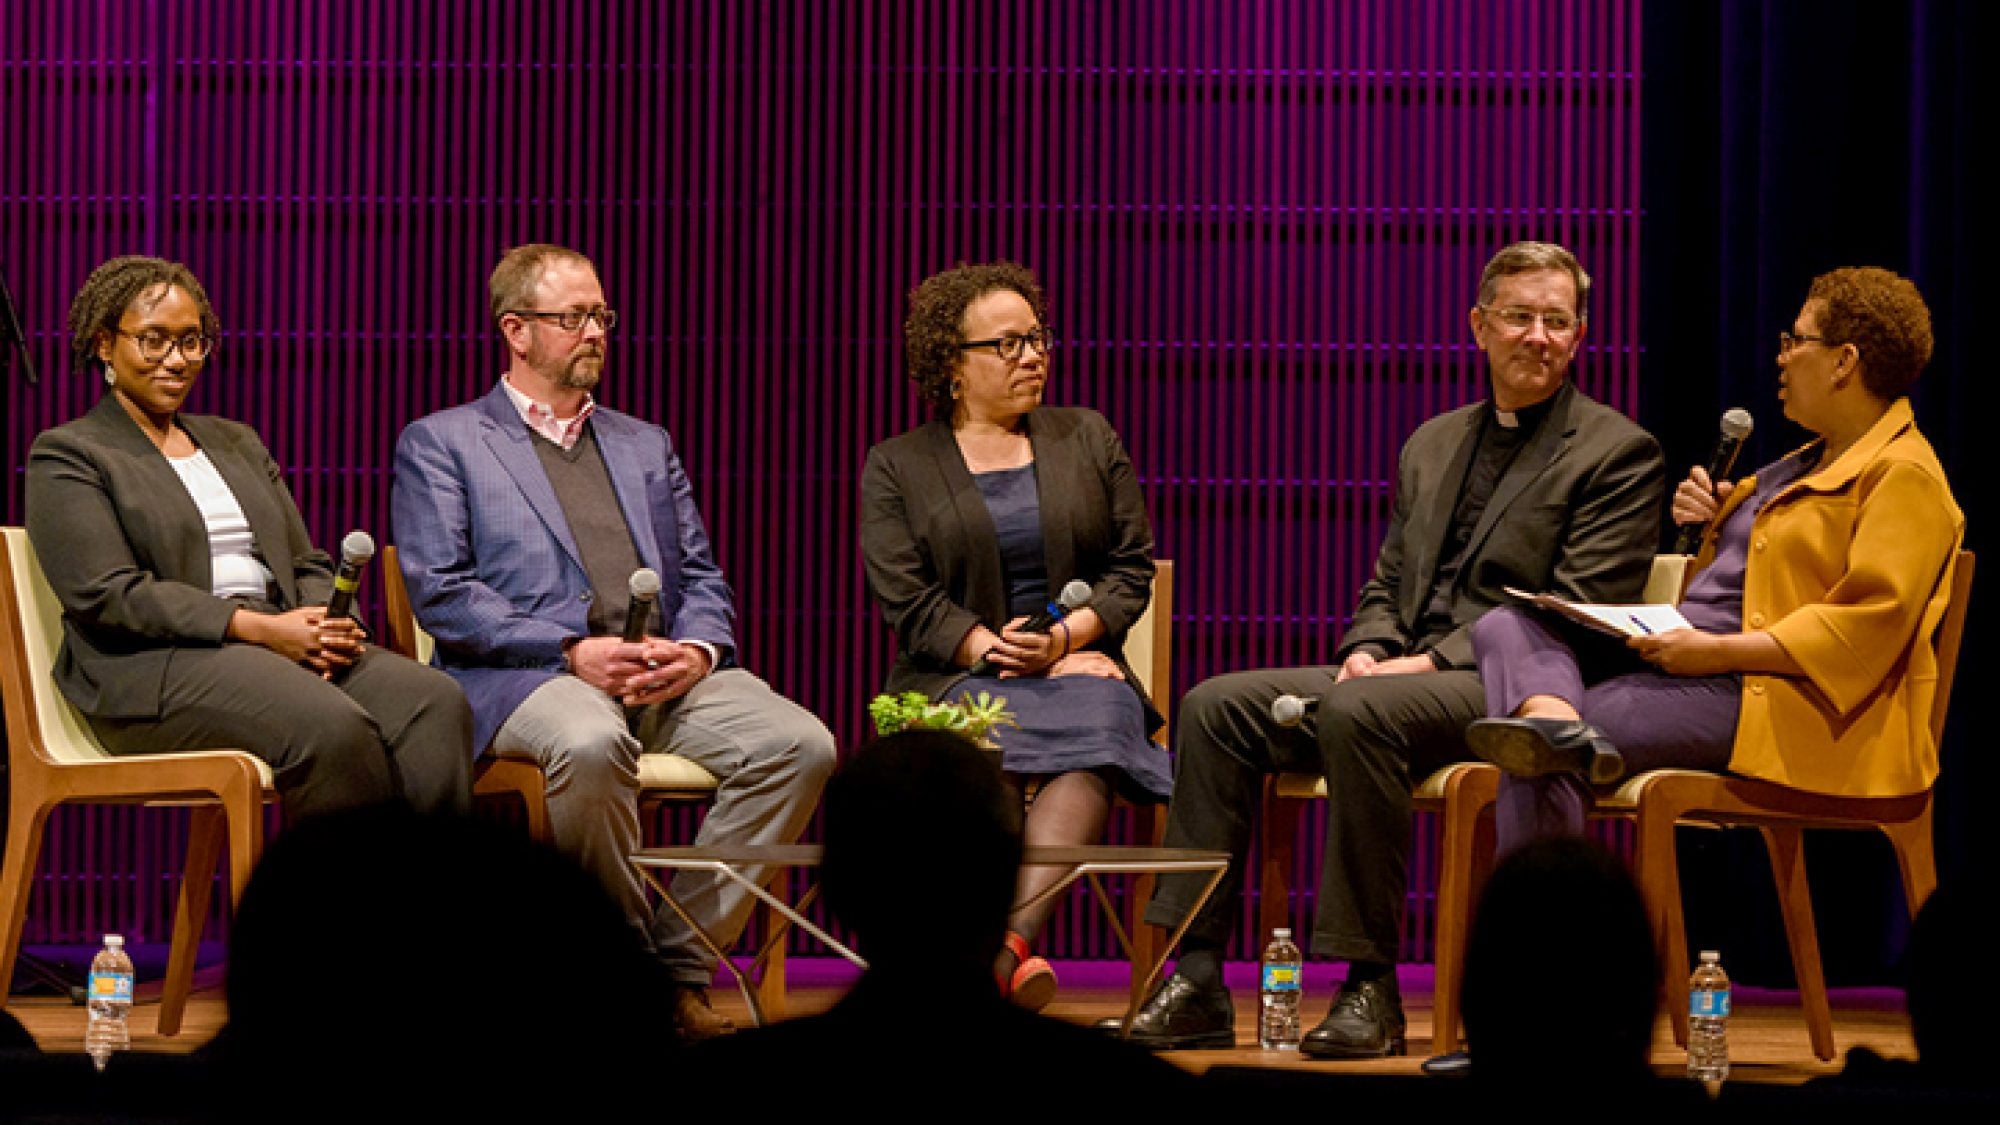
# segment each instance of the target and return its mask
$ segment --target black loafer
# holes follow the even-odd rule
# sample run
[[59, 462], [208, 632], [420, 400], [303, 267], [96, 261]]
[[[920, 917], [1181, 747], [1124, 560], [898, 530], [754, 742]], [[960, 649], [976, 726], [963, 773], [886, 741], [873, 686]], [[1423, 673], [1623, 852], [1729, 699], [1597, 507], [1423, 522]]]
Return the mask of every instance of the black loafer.
[[[1152, 1050], [1199, 1048], [1231, 1048], [1235, 1046], [1233, 1003], [1228, 990], [1222, 987], [1204, 988], [1176, 972], [1162, 985], [1133, 1018], [1127, 1039]], [[1115, 1031], [1117, 1021], [1109, 1021]]]
[[1421, 1065], [1421, 1071], [1427, 1075], [1447, 1077], [1463, 1077], [1470, 1073], [1471, 1057], [1467, 1051], [1460, 1050], [1434, 1056], [1426, 1059]]
[[1406, 1021], [1393, 977], [1357, 983], [1349, 982], [1343, 985], [1327, 1017], [1303, 1038], [1300, 1048], [1301, 1054], [1314, 1059], [1365, 1059], [1404, 1055], [1406, 1051]]
[[1609, 785], [1624, 774], [1624, 761], [1606, 736], [1584, 721], [1532, 717], [1480, 719], [1471, 724], [1465, 737], [1471, 752], [1515, 776], [1536, 777], [1564, 771], [1586, 777], [1593, 785]]

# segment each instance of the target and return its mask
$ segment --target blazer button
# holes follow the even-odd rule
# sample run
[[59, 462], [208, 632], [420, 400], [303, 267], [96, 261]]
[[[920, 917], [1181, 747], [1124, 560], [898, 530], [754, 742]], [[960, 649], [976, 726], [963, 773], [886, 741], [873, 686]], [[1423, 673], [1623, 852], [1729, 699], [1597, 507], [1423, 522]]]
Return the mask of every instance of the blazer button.
[[1754, 628], [1762, 628], [1765, 622], [1765, 618], [1763, 614], [1759, 613], [1753, 613], [1750, 618], [1750, 625]]
[[588, 604], [593, 600], [593, 593], [586, 589], [579, 597], [579, 601]]
[[1760, 695], [1764, 694], [1765, 690], [1765, 685], [1761, 683], [1753, 683], [1749, 686], [1753, 694]]
[[1762, 551], [1766, 549], [1768, 541], [1766, 537], [1759, 537], [1754, 544], [1755, 550]]

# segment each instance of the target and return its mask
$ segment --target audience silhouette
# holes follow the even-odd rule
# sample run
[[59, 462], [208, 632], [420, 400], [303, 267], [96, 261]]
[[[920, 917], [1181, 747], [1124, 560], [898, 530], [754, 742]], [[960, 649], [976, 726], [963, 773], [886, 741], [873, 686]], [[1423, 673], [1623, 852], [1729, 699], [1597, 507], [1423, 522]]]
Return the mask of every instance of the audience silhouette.
[[[1544, 1101], [1646, 1087], [1656, 1082], [1649, 1060], [1661, 984], [1654, 941], [1640, 892], [1620, 858], [1583, 837], [1561, 836], [1533, 840], [1507, 854], [1492, 873], [1476, 907], [1466, 951], [1461, 1000], [1471, 1058], [1470, 1078], [1483, 1087], [1548, 1087], [1536, 1096]], [[1679, 1083], [1698, 1096], [1700, 1087]]]
[[1906, 1004], [1918, 1058], [1914, 1061], [1884, 1057], [1865, 1045], [1849, 1049], [1841, 1072], [1811, 1081], [1809, 1089], [1845, 1105], [1896, 1104], [1993, 1108], [2000, 1104], [2000, 1074], [1987, 1065], [1985, 1040], [1986, 1020], [2000, 999], [2000, 986], [1984, 963], [1987, 937], [1962, 886], [1938, 888], [1925, 902], [1914, 921], [1904, 959]]
[[1025, 1011], [1003, 999], [992, 968], [1004, 936], [1022, 851], [1020, 798], [992, 759], [955, 734], [910, 730], [880, 739], [855, 755], [828, 781], [823, 804], [824, 857], [820, 875], [828, 909], [848, 930], [870, 966], [847, 996], [825, 1014], [781, 1022], [696, 1046], [686, 1060], [714, 1101], [762, 1113], [846, 1104], [889, 1116], [951, 1116], [979, 1108], [984, 1092], [1011, 1098], [1048, 1090], [1051, 1102], [1035, 1109], [987, 1103], [995, 1113], [1052, 1112], [1066, 1120], [1088, 1112], [1185, 1112], [1201, 1089], [1190, 1074], [1115, 1036]]
[[674, 1064], [667, 979], [599, 884], [566, 858], [501, 824], [419, 813], [397, 803], [326, 814], [288, 829], [267, 851], [245, 892], [232, 937], [226, 983], [229, 1023], [208, 1049], [230, 1117], [331, 1118], [558, 1114], [583, 1118], [629, 1106], [634, 1082], [664, 1080]]

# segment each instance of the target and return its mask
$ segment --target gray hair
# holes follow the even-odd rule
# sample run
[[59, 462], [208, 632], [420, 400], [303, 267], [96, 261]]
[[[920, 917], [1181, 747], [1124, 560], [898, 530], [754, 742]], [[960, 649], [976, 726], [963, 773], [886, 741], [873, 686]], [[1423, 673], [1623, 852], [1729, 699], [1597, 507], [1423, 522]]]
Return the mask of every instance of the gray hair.
[[1478, 292], [1478, 302], [1481, 307], [1490, 306], [1496, 298], [1498, 282], [1503, 278], [1520, 274], [1548, 270], [1562, 270], [1572, 277], [1577, 296], [1575, 311], [1579, 319], [1587, 319], [1587, 300], [1592, 281], [1571, 252], [1558, 244], [1532, 241], [1519, 241], [1502, 248], [1489, 261], [1482, 272]]

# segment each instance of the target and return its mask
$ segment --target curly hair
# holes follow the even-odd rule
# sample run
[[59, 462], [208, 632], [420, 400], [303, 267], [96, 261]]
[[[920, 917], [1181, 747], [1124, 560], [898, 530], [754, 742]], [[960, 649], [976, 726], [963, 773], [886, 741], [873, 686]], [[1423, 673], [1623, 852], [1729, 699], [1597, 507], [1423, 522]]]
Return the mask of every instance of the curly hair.
[[220, 331], [219, 321], [201, 284], [185, 264], [157, 258], [137, 255], [116, 257], [101, 264], [90, 274], [72, 301], [67, 322], [72, 335], [72, 360], [77, 371], [93, 371], [102, 364], [98, 354], [98, 333], [115, 333], [125, 310], [144, 294], [160, 286], [180, 288], [192, 297], [199, 308], [202, 332], [213, 339]]
[[1482, 307], [1490, 306], [1497, 298], [1497, 285], [1502, 278], [1519, 274], [1552, 270], [1566, 272], [1571, 277], [1576, 293], [1575, 313], [1580, 318], [1587, 318], [1587, 307], [1592, 281], [1573, 254], [1559, 244], [1520, 240], [1497, 251], [1483, 269], [1478, 290], [1478, 304]]
[[982, 296], [1000, 290], [1014, 291], [1027, 301], [1039, 322], [1046, 323], [1044, 295], [1031, 269], [1011, 261], [1003, 260], [985, 263], [957, 265], [925, 279], [910, 291], [905, 330], [908, 374], [922, 398], [944, 415], [952, 409], [951, 384], [961, 359], [961, 320], [968, 307]]
[[1829, 346], [1854, 345], [1860, 354], [1863, 383], [1871, 393], [1887, 402], [1902, 396], [1928, 363], [1934, 347], [1929, 309], [1913, 282], [1883, 268], [1860, 267], [1837, 269], [1820, 275], [1812, 281], [1807, 300], [1820, 302], [1820, 332]]

